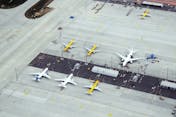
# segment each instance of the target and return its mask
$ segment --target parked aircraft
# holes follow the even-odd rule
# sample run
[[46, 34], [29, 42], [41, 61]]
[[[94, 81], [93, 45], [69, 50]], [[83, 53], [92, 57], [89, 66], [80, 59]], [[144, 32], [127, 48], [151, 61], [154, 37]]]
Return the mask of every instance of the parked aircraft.
[[99, 82], [101, 81], [97, 80], [92, 84], [94, 85], [84, 86], [85, 88], [89, 88], [88, 92], [86, 93], [90, 95], [92, 94], [94, 90], [102, 91], [98, 86]]
[[72, 72], [69, 76], [63, 79], [56, 79], [54, 80], [58, 81], [62, 83], [58, 85], [59, 87], [66, 88], [66, 85], [69, 83], [74, 85], [78, 85], [76, 84], [78, 83], [74, 82], [73, 78], [73, 74]]
[[99, 51], [95, 50], [97, 47], [97, 45], [95, 44], [91, 47], [93, 48], [86, 48], [87, 52], [88, 50], [87, 55], [90, 56], [95, 53]]
[[142, 58], [133, 58], [133, 54], [137, 52], [132, 49], [130, 51], [129, 49], [129, 54], [126, 56], [124, 56], [118, 53], [117, 54], [121, 59], [123, 63], [122, 64], [123, 68], [124, 67], [128, 64], [126, 63], [133, 63], [133, 61], [136, 61]]
[[72, 46], [75, 41], [73, 38], [68, 44], [63, 43], [64, 46], [64, 50], [65, 52], [70, 51], [68, 50], [74, 47]]
[[144, 19], [146, 17], [151, 17], [149, 9], [146, 9], [141, 15], [141, 19]]
[[33, 73], [31, 74], [35, 76], [34, 80], [36, 81], [40, 81], [42, 78], [43, 77], [50, 79], [51, 77], [48, 75], [47, 70], [48, 72], [48, 68], [46, 68], [40, 73]]

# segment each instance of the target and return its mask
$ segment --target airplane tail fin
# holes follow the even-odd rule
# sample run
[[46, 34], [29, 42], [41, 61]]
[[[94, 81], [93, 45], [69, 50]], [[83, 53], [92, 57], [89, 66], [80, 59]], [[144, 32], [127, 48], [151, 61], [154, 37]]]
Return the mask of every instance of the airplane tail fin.
[[127, 50], [130, 52], [135, 53], [138, 51], [136, 50], [135, 50], [132, 48]]
[[30, 73], [30, 75], [35, 76], [39, 76], [41, 74], [39, 73]]
[[92, 92], [86, 92], [87, 95], [92, 95]]
[[66, 46], [66, 44], [64, 43], [62, 43], [65, 48]]
[[[89, 89], [86, 93], [88, 95], [92, 95], [92, 91], [91, 93]], [[90, 89], [91, 87], [91, 85], [87, 85], [83, 87], [86, 88]]]
[[32, 79], [36, 81], [40, 81], [40, 80], [37, 76]]
[[102, 92], [102, 89], [101, 89], [97, 86], [95, 89], [100, 92]]
[[72, 80], [68, 82], [72, 84], [74, 85], [77, 85], [77, 83]]
[[62, 83], [58, 85], [59, 87], [66, 88], [66, 87], [67, 86]]
[[90, 48], [86, 47], [85, 46], [85, 50], [90, 51]]

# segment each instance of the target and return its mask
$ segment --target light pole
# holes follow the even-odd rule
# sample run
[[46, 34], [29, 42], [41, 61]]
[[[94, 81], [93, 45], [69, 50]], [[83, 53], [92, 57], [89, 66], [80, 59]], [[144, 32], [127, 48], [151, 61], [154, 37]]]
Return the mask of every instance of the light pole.
[[53, 43], [58, 44], [59, 39], [61, 42], [62, 34], [62, 30], [63, 28], [62, 27], [58, 27], [59, 33], [59, 38], [53, 41]]
[[62, 29], [64, 28], [60, 27], [58, 28], [59, 32], [59, 40], [62, 40]]
[[15, 69], [16, 81], [18, 81], [18, 77], [17, 68], [15, 67], [14, 71]]

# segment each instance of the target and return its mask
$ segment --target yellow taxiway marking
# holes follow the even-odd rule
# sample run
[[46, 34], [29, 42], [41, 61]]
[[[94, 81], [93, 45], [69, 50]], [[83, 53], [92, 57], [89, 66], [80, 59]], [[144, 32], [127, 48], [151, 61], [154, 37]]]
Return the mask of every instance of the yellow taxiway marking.
[[112, 113], [108, 113], [108, 117], [112, 117]]
[[24, 93], [25, 96], [29, 95], [30, 91], [29, 89], [24, 89], [23, 93]]
[[82, 104], [78, 107], [81, 109], [85, 108], [84, 107]]

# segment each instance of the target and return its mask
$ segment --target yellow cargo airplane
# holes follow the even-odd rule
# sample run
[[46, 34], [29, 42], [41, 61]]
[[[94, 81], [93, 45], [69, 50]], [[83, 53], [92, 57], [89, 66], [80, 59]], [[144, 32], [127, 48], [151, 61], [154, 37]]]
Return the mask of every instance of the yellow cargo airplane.
[[73, 38], [66, 46], [65, 42], [63, 45], [64, 45], [64, 51], [66, 52], [70, 50], [68, 49], [74, 48], [72, 46], [75, 41]]
[[152, 16], [148, 13], [150, 13], [149, 9], [146, 9], [141, 15], [141, 19], [144, 19], [146, 17], [150, 17]]
[[93, 48], [87, 48], [85, 49], [89, 52], [87, 52], [87, 56], [90, 56], [95, 53], [99, 51], [95, 50], [97, 47], [97, 45], [95, 44], [91, 47]]
[[92, 94], [94, 90], [102, 91], [98, 86], [98, 85], [100, 81], [98, 80], [96, 80], [93, 84], [93, 85], [88, 86], [84, 86], [85, 88], [89, 88], [88, 92], [86, 93], [90, 95]]

